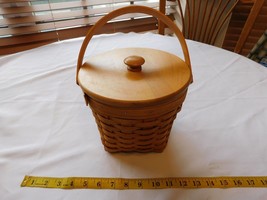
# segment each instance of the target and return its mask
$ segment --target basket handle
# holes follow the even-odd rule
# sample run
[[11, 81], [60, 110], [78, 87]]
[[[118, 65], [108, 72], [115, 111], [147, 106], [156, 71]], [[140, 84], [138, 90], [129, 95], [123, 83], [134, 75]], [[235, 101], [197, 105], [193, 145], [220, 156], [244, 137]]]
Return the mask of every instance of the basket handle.
[[188, 66], [191, 72], [191, 78], [192, 76], [191, 65], [189, 55], [188, 48], [184, 37], [182, 33], [179, 29], [172, 21], [172, 20], [160, 12], [152, 8], [147, 7], [143, 6], [131, 5], [133, 6], [128, 6], [121, 8], [115, 10], [106, 15], [99, 20], [97, 22], [94, 26], [90, 28], [81, 46], [78, 58], [77, 65], [76, 78], [76, 82], [78, 85], [78, 73], [82, 65], [83, 60], [86, 49], [88, 45], [88, 44], [95, 33], [104, 25], [110, 20], [121, 15], [127, 14], [130, 13], [142, 13], [150, 15], [159, 19], [173, 31], [178, 39], [182, 48], [184, 56], [185, 62]]

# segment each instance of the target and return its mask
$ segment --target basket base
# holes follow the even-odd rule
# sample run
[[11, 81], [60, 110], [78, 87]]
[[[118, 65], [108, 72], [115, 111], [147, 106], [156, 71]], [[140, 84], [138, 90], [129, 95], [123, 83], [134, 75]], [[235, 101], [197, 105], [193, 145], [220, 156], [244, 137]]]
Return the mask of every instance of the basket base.
[[162, 153], [164, 150], [167, 144], [167, 142], [165, 145], [160, 147], [161, 148], [155, 149], [150, 149], [152, 148], [145, 149], [147, 148], [142, 149], [144, 148], [137, 149], [137, 148], [132, 149], [128, 149], [128, 148], [124, 150], [125, 149], [119, 149], [115, 148], [115, 149], [107, 147], [109, 146], [104, 145], [105, 152], [106, 151], [110, 153]]

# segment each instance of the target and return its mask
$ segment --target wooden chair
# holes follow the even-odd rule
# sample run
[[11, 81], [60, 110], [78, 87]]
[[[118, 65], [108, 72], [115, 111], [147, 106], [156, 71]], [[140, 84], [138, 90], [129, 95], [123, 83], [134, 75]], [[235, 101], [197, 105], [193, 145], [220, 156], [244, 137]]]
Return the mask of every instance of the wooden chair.
[[225, 49], [235, 52], [242, 55], [247, 56], [262, 35], [267, 28], [267, 0], [240, 0], [236, 6], [233, 11], [222, 47]]
[[220, 40], [220, 36], [223, 35], [222, 33], [231, 15], [232, 11], [238, 2], [238, 0], [178, 0], [178, 18], [180, 18], [180, 22], [182, 25], [183, 33], [185, 38], [194, 40], [209, 44], [214, 45]]

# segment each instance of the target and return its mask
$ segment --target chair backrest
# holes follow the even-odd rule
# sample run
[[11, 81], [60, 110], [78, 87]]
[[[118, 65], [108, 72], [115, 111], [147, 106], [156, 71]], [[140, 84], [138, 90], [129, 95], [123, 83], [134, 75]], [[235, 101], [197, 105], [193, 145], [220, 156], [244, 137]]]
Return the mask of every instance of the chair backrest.
[[219, 37], [224, 29], [222, 28], [227, 24], [228, 20], [231, 15], [233, 9], [238, 2], [238, 0], [178, 0], [178, 9], [185, 38], [194, 40], [213, 45], [215, 45], [216, 41]]
[[239, 0], [238, 4], [234, 9], [231, 18], [226, 34], [222, 48], [238, 53], [242, 55], [247, 56], [264, 32], [267, 28], [267, 0]]

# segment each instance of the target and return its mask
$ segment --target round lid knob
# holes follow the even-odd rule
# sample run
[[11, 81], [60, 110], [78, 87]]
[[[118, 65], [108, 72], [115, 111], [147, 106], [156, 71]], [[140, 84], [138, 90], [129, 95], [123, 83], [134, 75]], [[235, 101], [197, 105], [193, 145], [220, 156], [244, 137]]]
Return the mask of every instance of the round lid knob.
[[127, 69], [134, 72], [138, 72], [141, 71], [141, 66], [145, 63], [145, 59], [144, 58], [140, 56], [132, 55], [133, 56], [129, 56], [124, 59], [124, 63], [128, 66]]

